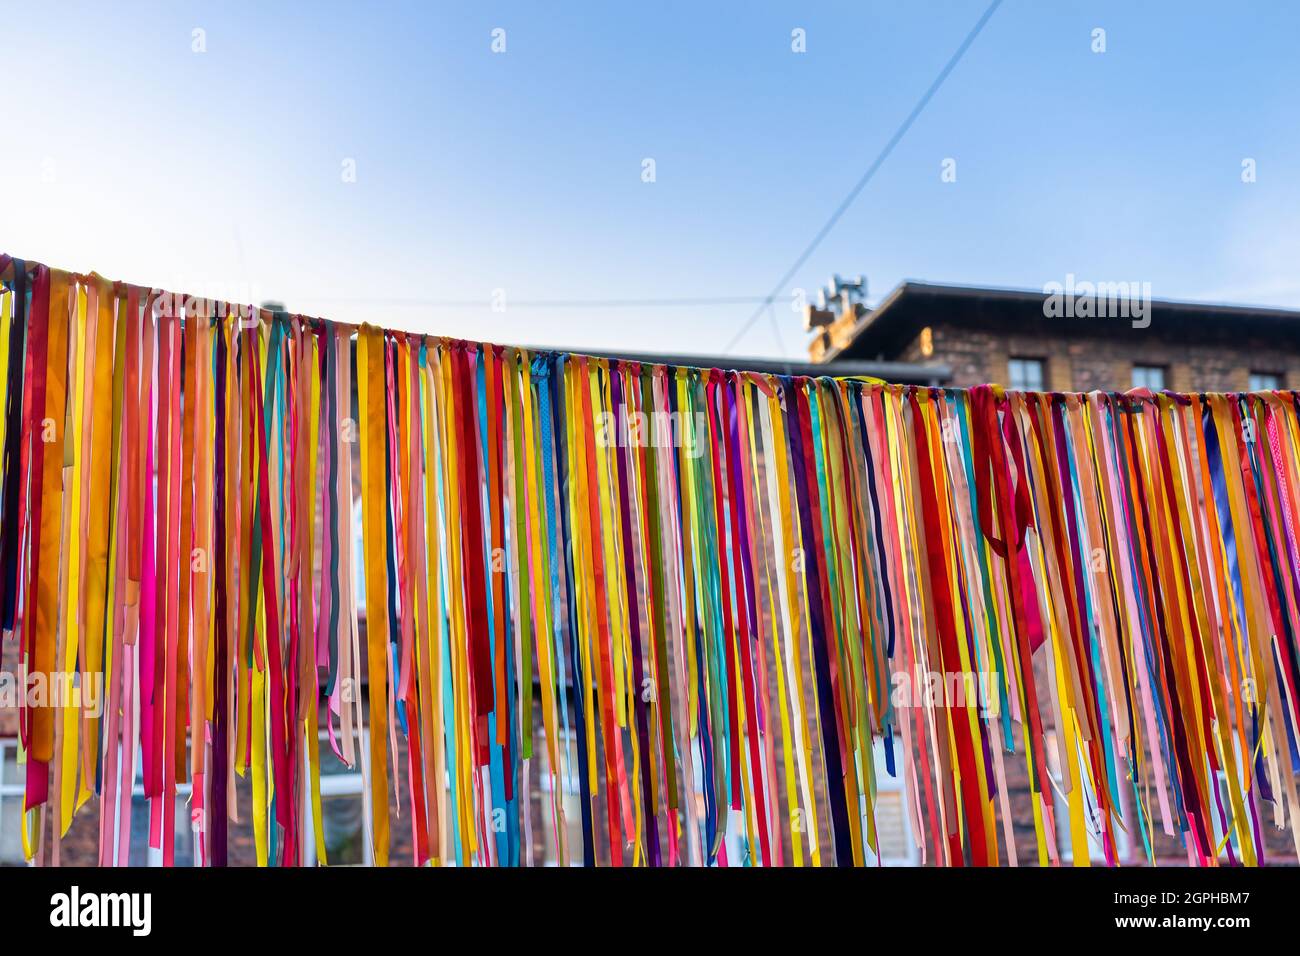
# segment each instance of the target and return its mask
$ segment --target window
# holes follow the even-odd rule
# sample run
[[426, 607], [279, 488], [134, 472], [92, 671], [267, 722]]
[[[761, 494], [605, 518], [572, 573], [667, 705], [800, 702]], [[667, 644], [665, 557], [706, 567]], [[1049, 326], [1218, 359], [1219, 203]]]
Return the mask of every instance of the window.
[[933, 333], [931, 327], [927, 326], [921, 330], [919, 340], [919, 345], [922, 356], [928, 358], [932, 356], [934, 352]]
[[[1045, 742], [1053, 795], [1057, 842], [1061, 860], [1066, 863], [1074, 863], [1074, 849], [1070, 823], [1068, 798], [1062, 786], [1068, 768], [1061, 766], [1056, 731], [1047, 731]], [[1133, 843], [1133, 816], [1128, 799], [1122, 791], [1118, 796], [1118, 812], [1121, 818], [1112, 835], [1117, 858], [1123, 863], [1135, 862], [1135, 853], [1140, 852]], [[1089, 861], [1103, 864], [1106, 858], [1100, 819], [1097, 809], [1087, 802], [1084, 819]], [[1080, 761], [1075, 768], [1081, 779], [1086, 773], [1085, 766]], [[1075, 760], [1082, 761], [1077, 754]]]
[[[908, 797], [902, 771], [901, 737], [894, 739], [897, 775], [890, 777], [885, 754], [885, 746], [883, 737], [873, 737], [873, 750], [877, 787], [877, 796], [875, 808], [875, 824], [878, 838], [879, 860], [868, 845], [864, 847], [868, 864], [914, 866], [920, 863], [919, 848], [913, 836], [910, 816], [907, 805]], [[863, 794], [860, 810], [864, 817], [869, 811]]]
[[1259, 372], [1254, 371], [1249, 374], [1248, 390], [1252, 392], [1263, 391], [1274, 391], [1282, 388], [1281, 377], [1278, 373]]
[[[134, 780], [130, 801], [130, 844], [128, 852], [128, 865], [136, 867], [158, 867], [163, 865], [163, 850], [149, 846], [152, 800], [145, 795], [143, 777], [143, 751], [137, 745], [134, 762]], [[190, 802], [192, 784], [176, 782], [175, 802], [175, 837], [173, 863], [177, 867], [195, 866], [195, 839]], [[187, 745], [186, 762], [190, 759]]]
[[1021, 391], [1042, 391], [1044, 386], [1044, 363], [1042, 359], [1024, 358], [1010, 358], [1008, 365], [1009, 389]]
[[[152, 866], [161, 866], [163, 862], [163, 851], [149, 846], [151, 819], [151, 799], [145, 796], [142, 777], [137, 773], [137, 782], [132, 790], [130, 816], [130, 845], [128, 853], [128, 864], [135, 867]], [[188, 867], [194, 865], [194, 835], [189, 800], [191, 785], [178, 783], [176, 787], [174, 867]]]
[[[570, 866], [582, 866], [584, 854], [581, 796], [577, 775], [576, 748], [586, 744], [570, 730], [561, 730], [557, 733], [559, 746], [567, 755], [567, 771], [553, 779], [548, 763], [546, 746], [542, 745], [535, 750], [537, 782], [542, 804], [542, 818], [546, 833], [535, 859], [546, 867], [560, 866], [553, 844], [553, 811], [549, 805], [556, 787], [565, 818], [565, 837]], [[728, 867], [742, 867], [750, 853], [744, 815], [734, 811], [728, 814], [727, 828], [723, 835]], [[697, 752], [693, 767], [694, 775], [693, 793], [685, 799], [682, 809], [684, 826], [694, 826], [701, 842], [705, 825], [703, 777], [703, 763]], [[682, 853], [687, 856], [691, 838], [683, 832]], [[598, 861], [604, 851], [598, 830], [596, 852]], [[593, 803], [593, 814], [601, 812]]]
[[[1242, 850], [1239, 839], [1239, 834], [1233, 825], [1231, 816], [1227, 821], [1228, 829], [1225, 834], [1223, 823], [1215, 813], [1212, 818], [1214, 845], [1219, 848], [1218, 857], [1224, 864], [1228, 863], [1230, 850], [1240, 858]], [[1233, 780], [1224, 769], [1220, 769], [1213, 777], [1220, 806], [1225, 807], [1231, 806], [1230, 797], [1230, 789], [1233, 785]], [[1243, 775], [1245, 768], [1243, 764], [1242, 750], [1238, 741], [1233, 739], [1234, 762], [1239, 770], [1235, 785], [1239, 792], [1246, 792], [1246, 782]]]
[[[365, 802], [360, 761], [362, 757], [361, 748], [368, 746], [368, 733], [363, 733], [357, 752], [358, 764], [350, 769], [334, 752], [328, 738], [328, 731], [321, 730], [319, 734], [320, 783], [322, 830], [327, 858], [325, 862], [331, 866], [359, 866], [370, 862], [371, 848], [365, 834]], [[303, 845], [306, 865], [311, 866], [318, 864], [311, 803], [307, 800], [307, 816], [305, 824]]]
[[[18, 741], [12, 738], [0, 739], [0, 865], [20, 865], [25, 863], [22, 844], [23, 804], [25, 789], [25, 769], [18, 761]], [[144, 793], [141, 753], [137, 748], [135, 767], [135, 781], [131, 793], [129, 866], [160, 866], [163, 858], [162, 850], [149, 847], [151, 805]], [[192, 866], [194, 862], [194, 835], [189, 800], [191, 784], [178, 782], [176, 797], [176, 839], [174, 859], [175, 866]]]
[[[561, 729], [557, 731], [557, 746], [562, 751], [568, 771], [558, 774], [558, 779], [553, 779], [549, 763], [549, 751], [544, 743], [535, 749], [538, 787], [541, 797], [543, 819], [547, 838], [541, 841], [541, 850], [534, 857], [545, 866], [552, 867], [562, 864], [554, 845], [556, 823], [551, 803], [555, 799], [564, 817], [564, 839], [570, 866], [582, 866], [584, 842], [581, 813], [582, 809], [574, 753], [574, 732]], [[552, 797], [558, 786], [558, 798]]]
[[1132, 388], [1146, 388], [1152, 391], [1159, 391], [1165, 389], [1165, 371], [1163, 367], [1151, 365], [1140, 365], [1134, 364], [1132, 374]]
[[0, 739], [0, 865], [20, 865], [25, 863], [22, 842], [23, 803], [25, 790], [24, 769], [18, 762], [18, 742], [15, 738]]
[[[363, 784], [360, 767], [348, 768], [334, 753], [323, 730], [320, 734], [321, 787], [321, 814], [329, 865], [358, 865], [369, 862], [371, 850], [365, 837]], [[22, 862], [21, 832], [17, 821], [21, 819], [22, 781], [12, 770], [15, 742], [0, 740], [0, 754], [5, 760], [0, 798], [0, 863]], [[144, 795], [142, 753], [137, 747], [135, 762], [135, 780], [131, 796], [129, 866], [161, 866], [163, 858], [162, 850], [150, 847], [151, 800]], [[174, 864], [178, 866], [195, 866], [195, 839], [190, 802], [191, 783], [177, 783]], [[315, 865], [317, 861], [311, 807], [308, 801], [303, 843], [306, 865]], [[10, 843], [15, 845], [16, 856], [10, 859]], [[368, 735], [363, 734], [361, 746], [365, 748]], [[10, 799], [11, 790], [17, 799]], [[11, 778], [17, 786], [10, 786]]]

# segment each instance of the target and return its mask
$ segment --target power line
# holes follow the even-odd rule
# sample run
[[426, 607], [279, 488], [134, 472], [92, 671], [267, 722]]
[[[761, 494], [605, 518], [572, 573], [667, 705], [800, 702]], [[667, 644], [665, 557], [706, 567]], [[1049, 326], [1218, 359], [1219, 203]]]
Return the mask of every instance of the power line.
[[768, 304], [776, 300], [778, 294], [806, 262], [852, 204], [917, 119], [1000, 5], [1003, 0], [993, 0], [906, 118], [890, 138], [867, 170], [767, 296], [723, 349], [724, 354], [730, 353], [763, 313]]
[[[589, 299], [506, 299], [505, 304], [509, 309], [524, 308], [546, 309], [559, 308], [571, 309], [582, 308], [668, 308], [760, 304], [765, 307], [772, 302], [794, 302], [794, 295], [776, 296], [751, 295], [700, 297]], [[495, 305], [491, 297], [475, 299], [441, 299], [353, 297], [347, 298], [312, 297], [317, 302], [443, 308], [487, 308]]]

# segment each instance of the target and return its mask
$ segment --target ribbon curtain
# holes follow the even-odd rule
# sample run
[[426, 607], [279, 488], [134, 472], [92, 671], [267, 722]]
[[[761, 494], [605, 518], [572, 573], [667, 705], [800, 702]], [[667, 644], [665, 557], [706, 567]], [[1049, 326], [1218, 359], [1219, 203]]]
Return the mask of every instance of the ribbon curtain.
[[[133, 783], [139, 777], [150, 808], [148, 844], [172, 864], [177, 826], [194, 829], [198, 863], [225, 865], [230, 826], [251, 828], [260, 865], [328, 862], [320, 792], [323, 753], [364, 773], [369, 858], [388, 863], [393, 821], [406, 814], [413, 864], [515, 865], [547, 860], [592, 865], [850, 865], [888, 855], [878, 828], [882, 792], [902, 793], [901, 815], [923, 862], [951, 865], [1122, 863], [1122, 844], [1153, 862], [1172, 845], [1194, 865], [1265, 863], [1265, 830], [1297, 827], [1300, 429], [1296, 394], [1011, 393], [990, 385], [964, 390], [657, 365], [490, 345], [338, 323], [179, 296], [0, 256], [0, 371], [6, 384], [0, 439], [0, 625], [18, 663], [25, 852], [59, 862], [59, 841], [79, 814], [97, 815], [100, 865], [128, 861]], [[1013, 825], [1033, 820], [1035, 859], [1018, 857]], [[175, 820], [177, 786], [190, 784], [191, 821]], [[236, 777], [251, 789], [251, 819], [238, 819]], [[1014, 780], [1026, 780], [1027, 804], [1013, 814]]]

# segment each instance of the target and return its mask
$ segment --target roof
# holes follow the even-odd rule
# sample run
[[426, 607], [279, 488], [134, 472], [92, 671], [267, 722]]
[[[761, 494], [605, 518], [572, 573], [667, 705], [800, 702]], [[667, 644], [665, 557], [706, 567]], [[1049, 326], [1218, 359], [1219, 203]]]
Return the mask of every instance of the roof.
[[1045, 310], [1047, 292], [1000, 288], [938, 284], [908, 280], [895, 287], [878, 306], [862, 314], [844, 345], [826, 350], [823, 362], [889, 358], [904, 349], [925, 326], [941, 323], [966, 324], [973, 328], [1005, 327], [1026, 335], [1039, 331], [1060, 334], [1063, 322], [1071, 334], [1128, 335], [1145, 331], [1169, 337], [1218, 337], [1250, 331], [1283, 336], [1293, 344], [1300, 347], [1300, 310], [1159, 299], [1150, 299], [1150, 325], [1139, 329], [1123, 319], [1049, 317]]
[[636, 352], [595, 352], [585, 349], [574, 349], [566, 351], [598, 358], [615, 359], [652, 365], [750, 371], [770, 374], [817, 377], [826, 376], [878, 378], [896, 384], [942, 385], [951, 379], [952, 371], [949, 365], [939, 364], [847, 359], [836, 362], [833, 369], [826, 368], [825, 364], [805, 361], [754, 357]]

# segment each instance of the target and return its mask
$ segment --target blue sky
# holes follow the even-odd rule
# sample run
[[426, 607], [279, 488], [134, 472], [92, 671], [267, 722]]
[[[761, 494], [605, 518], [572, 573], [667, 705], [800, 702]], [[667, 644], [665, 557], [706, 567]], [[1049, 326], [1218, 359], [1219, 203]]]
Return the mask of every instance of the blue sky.
[[[538, 306], [558, 300], [734, 298], [765, 295], [856, 182], [984, 10], [988, 0], [874, 3], [18, 3], [0, 0], [0, 69], [8, 95], [0, 172], [0, 250], [61, 266], [184, 291], [283, 300], [292, 311], [494, 341], [582, 348], [718, 353], [755, 308], [745, 303], [661, 307]], [[1006, 0], [888, 161], [789, 286], [815, 292], [832, 272], [867, 275], [874, 300], [905, 278], [1038, 289], [1051, 280], [1148, 281], [1156, 297], [1299, 306], [1300, 125], [1295, 122], [1300, 11], [1285, 3], [1053, 3]], [[735, 346], [735, 355], [803, 355], [800, 318], [783, 302]], [[1257, 182], [1242, 183], [1242, 159], [1255, 159]], [[944, 159], [956, 159], [957, 182], [940, 181]], [[806, 53], [791, 52], [793, 29], [806, 31]], [[505, 29], [506, 52], [491, 52], [493, 29]], [[1096, 27], [1106, 30], [1106, 53], [1091, 52]], [[642, 182], [644, 159], [655, 160], [655, 182]], [[493, 290], [504, 290], [505, 312], [491, 310]], [[194, 30], [202, 29], [207, 52], [193, 53]], [[355, 161], [356, 182], [344, 182], [344, 161]]]

